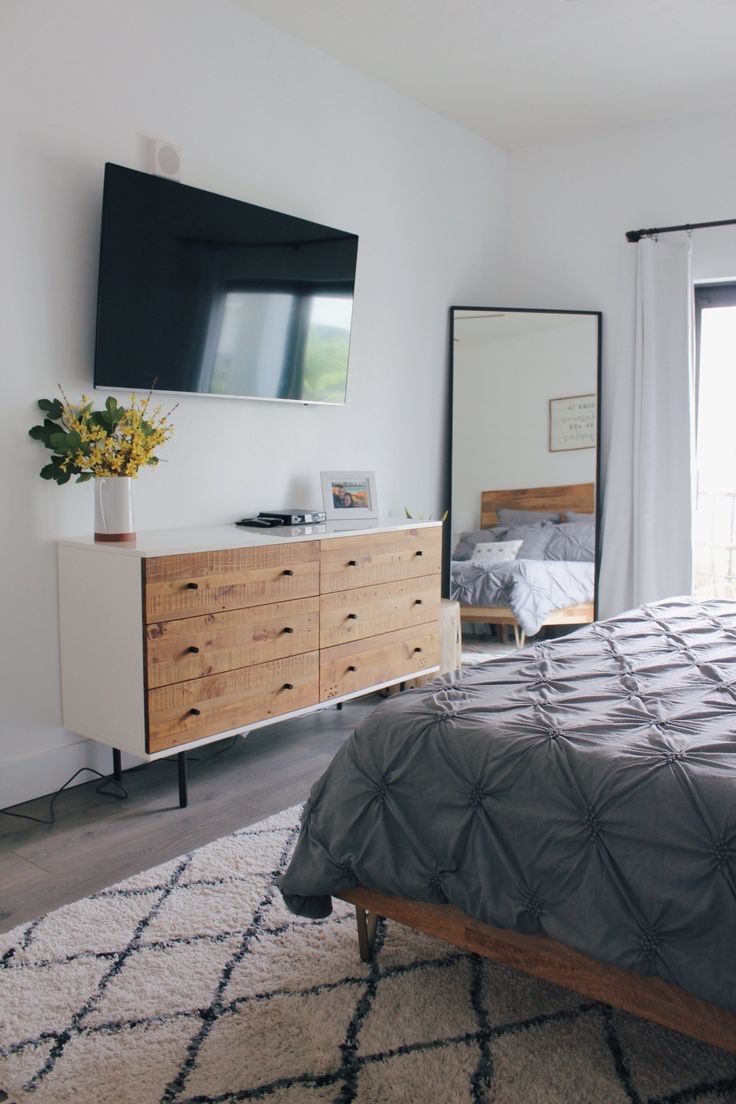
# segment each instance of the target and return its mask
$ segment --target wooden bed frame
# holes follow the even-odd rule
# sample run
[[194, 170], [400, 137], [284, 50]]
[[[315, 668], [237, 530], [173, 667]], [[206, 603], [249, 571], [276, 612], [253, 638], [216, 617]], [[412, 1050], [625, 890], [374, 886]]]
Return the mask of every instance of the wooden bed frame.
[[[563, 513], [567, 510], [595, 514], [595, 483], [580, 484], [481, 492], [480, 528], [489, 529], [498, 524], [497, 508], [508, 508]], [[521, 647], [525, 642], [525, 635], [508, 606], [460, 606], [461, 621], [472, 623], [489, 623], [501, 627], [512, 626], [517, 646]], [[540, 627], [558, 625], [577, 625], [593, 623], [594, 617], [594, 602], [589, 602], [553, 610]]]
[[390, 919], [469, 951], [646, 1019], [736, 1054], [736, 1013], [705, 1002], [672, 983], [600, 963], [544, 936], [522, 934], [489, 926], [472, 919], [453, 906], [412, 901], [382, 894], [361, 887], [338, 895], [356, 907], [360, 958], [370, 963], [378, 918]]

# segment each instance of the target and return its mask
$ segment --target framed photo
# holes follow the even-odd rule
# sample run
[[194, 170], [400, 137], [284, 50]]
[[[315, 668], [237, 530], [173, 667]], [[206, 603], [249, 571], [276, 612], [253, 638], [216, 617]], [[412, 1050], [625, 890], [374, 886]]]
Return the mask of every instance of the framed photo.
[[374, 473], [367, 471], [322, 472], [321, 477], [324, 508], [328, 520], [345, 520], [374, 519], [378, 517], [378, 511]]
[[549, 438], [548, 451], [553, 452], [595, 448], [597, 443], [597, 396], [593, 394], [581, 395], [549, 399]]

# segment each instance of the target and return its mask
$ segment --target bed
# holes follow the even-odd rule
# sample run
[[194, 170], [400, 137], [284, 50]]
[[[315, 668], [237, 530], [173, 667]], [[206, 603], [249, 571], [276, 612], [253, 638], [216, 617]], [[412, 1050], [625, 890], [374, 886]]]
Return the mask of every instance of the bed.
[[311, 791], [294, 857], [279, 884], [289, 909], [316, 918], [329, 914], [333, 896], [356, 905], [361, 953], [368, 959], [375, 916], [387, 917], [732, 1051], [736, 1045], [736, 603], [682, 598], [652, 605], [454, 673], [384, 703], [361, 724]]
[[[589, 549], [575, 549], [573, 561], [557, 558], [548, 561], [541, 545], [532, 552], [532, 558], [527, 558], [524, 550], [537, 542], [525, 540], [514, 559], [493, 563], [473, 559], [469, 549], [466, 557], [452, 560], [450, 578], [450, 597], [460, 602], [462, 622], [484, 623], [513, 628], [517, 646], [523, 646], [526, 635], [534, 635], [545, 626], [589, 624], [594, 618], [594, 590], [595, 580], [594, 525], [590, 523]], [[593, 516], [595, 512], [595, 483], [481, 492], [480, 529], [472, 534], [461, 534], [474, 544], [479, 540], [502, 542], [509, 537], [535, 535], [522, 528], [499, 528], [499, 510], [542, 512], [557, 516], [564, 524], [569, 514]], [[552, 521], [532, 525], [538, 536], [550, 537]], [[560, 548], [559, 537], [575, 529], [586, 531], [585, 525], [563, 525], [556, 534]]]

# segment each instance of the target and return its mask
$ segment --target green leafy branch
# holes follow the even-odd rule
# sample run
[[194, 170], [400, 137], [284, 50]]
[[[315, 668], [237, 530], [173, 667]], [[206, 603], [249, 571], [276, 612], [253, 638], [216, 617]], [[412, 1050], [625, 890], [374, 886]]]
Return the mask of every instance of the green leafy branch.
[[[429, 521], [434, 520], [431, 514], [425, 519], [424, 514], [420, 513], [416, 515], [412, 514], [405, 505], [404, 510], [406, 518], [412, 520], [418, 520], [422, 521], [427, 520]], [[448, 516], [448, 510], [446, 509], [439, 520], [443, 523]]]
[[131, 407], [121, 406], [113, 396], [106, 397], [103, 409], [95, 410], [91, 401], [84, 395], [80, 406], [72, 407], [62, 389], [62, 399], [40, 399], [37, 405], [45, 416], [43, 422], [29, 429], [29, 436], [53, 453], [51, 461], [39, 471], [42, 478], [64, 484], [74, 476], [79, 484], [99, 475], [136, 475], [140, 465], [156, 465], [159, 461], [152, 451], [171, 436], [173, 429], [168, 422], [169, 414], [161, 415], [159, 406], [149, 415], [150, 394], [142, 401], [131, 395]]

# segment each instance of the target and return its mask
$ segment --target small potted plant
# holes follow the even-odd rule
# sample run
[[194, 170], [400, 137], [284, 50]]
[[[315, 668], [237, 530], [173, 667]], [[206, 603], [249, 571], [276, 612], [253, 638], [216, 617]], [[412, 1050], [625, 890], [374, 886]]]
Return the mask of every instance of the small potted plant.
[[[422, 521], [426, 520], [430, 521], [434, 519], [432, 513], [425, 519], [424, 513], [413, 514], [408, 507], [404, 506], [404, 512], [407, 519], [412, 520], [417, 520]], [[445, 510], [439, 520], [444, 523], [448, 515], [448, 510]]]
[[132, 479], [136, 477], [141, 467], [155, 465], [159, 462], [155, 452], [174, 432], [169, 420], [172, 411], [162, 415], [162, 406], [150, 407], [151, 393], [142, 399], [132, 393], [129, 406], [121, 406], [113, 396], [106, 398], [103, 409], [96, 410], [88, 396], [82, 395], [79, 405], [70, 403], [60, 386], [62, 399], [40, 399], [37, 405], [44, 414], [44, 423], [32, 427], [28, 434], [52, 452], [51, 461], [40, 470], [41, 477], [64, 485], [75, 475], [77, 483], [95, 479], [95, 539], [106, 541], [133, 540], [135, 536], [132, 507]]

